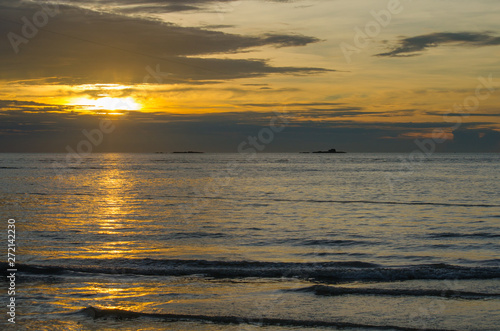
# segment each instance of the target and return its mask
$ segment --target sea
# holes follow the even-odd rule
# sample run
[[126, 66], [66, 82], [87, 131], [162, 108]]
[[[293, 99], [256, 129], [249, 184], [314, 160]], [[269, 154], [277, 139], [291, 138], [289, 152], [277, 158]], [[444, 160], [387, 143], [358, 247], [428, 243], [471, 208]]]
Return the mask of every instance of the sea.
[[[62, 154], [0, 154], [0, 193], [1, 287], [0, 330], [390, 330], [500, 330], [500, 154], [293, 154], [209, 154], [103, 154], [76, 155]], [[7, 307], [14, 297], [15, 307]]]

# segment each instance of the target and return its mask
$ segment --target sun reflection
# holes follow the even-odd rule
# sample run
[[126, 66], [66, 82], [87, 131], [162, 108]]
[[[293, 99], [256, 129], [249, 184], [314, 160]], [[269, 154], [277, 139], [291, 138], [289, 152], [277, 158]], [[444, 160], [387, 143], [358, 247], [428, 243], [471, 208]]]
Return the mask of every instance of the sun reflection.
[[126, 256], [133, 253], [129, 242], [121, 240], [126, 230], [126, 216], [129, 212], [127, 205], [127, 192], [130, 188], [130, 182], [126, 180], [124, 175], [120, 168], [121, 158], [111, 154], [106, 156], [105, 161], [105, 169], [97, 178], [100, 199], [96, 203], [97, 210], [96, 217], [97, 227], [96, 232], [100, 235], [110, 236], [108, 240], [102, 240], [101, 244], [93, 248], [95, 254], [99, 255], [99, 258], [114, 258]]
[[106, 192], [104, 199], [101, 204], [101, 219], [100, 228], [104, 231], [100, 231], [100, 233], [113, 234], [118, 234], [117, 230], [118, 230], [124, 227], [123, 223], [120, 221], [124, 212], [122, 208], [125, 202], [122, 196], [122, 190], [120, 186], [116, 186], [121, 181], [118, 179], [111, 180], [103, 181], [102, 187]]

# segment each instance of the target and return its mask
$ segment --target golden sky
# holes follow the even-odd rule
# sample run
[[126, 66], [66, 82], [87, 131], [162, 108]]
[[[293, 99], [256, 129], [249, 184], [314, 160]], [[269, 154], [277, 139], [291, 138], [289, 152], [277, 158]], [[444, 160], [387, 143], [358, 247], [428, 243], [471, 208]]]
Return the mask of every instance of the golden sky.
[[275, 111], [288, 112], [288, 126], [268, 147], [267, 151], [296, 151], [336, 147], [351, 151], [412, 151], [416, 140], [436, 138], [437, 131], [447, 141], [438, 143], [438, 151], [500, 151], [500, 70], [500, 2], [493, 0], [467, 1], [353, 0], [289, 0], [186, 0], [58, 1], [0, 1], [0, 64], [0, 151], [60, 152], [84, 138], [81, 131], [96, 129], [102, 117], [111, 118], [116, 128], [95, 151], [145, 152], [193, 149], [217, 152], [236, 152], [239, 143], [268, 125]]

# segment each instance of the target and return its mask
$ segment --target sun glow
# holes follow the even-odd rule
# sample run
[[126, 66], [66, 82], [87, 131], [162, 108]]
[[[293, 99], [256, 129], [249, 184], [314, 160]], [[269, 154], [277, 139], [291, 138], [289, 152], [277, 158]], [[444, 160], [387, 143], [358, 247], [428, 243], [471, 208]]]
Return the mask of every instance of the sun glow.
[[143, 107], [131, 97], [122, 98], [108, 97], [102, 97], [97, 99], [85, 98], [80, 98], [76, 99], [71, 102], [72, 105], [80, 106], [87, 110], [115, 111], [132, 111], [139, 110]]

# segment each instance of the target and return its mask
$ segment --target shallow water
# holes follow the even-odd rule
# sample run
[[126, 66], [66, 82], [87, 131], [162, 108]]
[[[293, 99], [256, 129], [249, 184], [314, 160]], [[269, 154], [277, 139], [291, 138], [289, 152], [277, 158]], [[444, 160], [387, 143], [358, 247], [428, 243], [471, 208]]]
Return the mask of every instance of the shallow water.
[[[405, 329], [495, 330], [499, 324], [500, 264], [500, 205], [499, 156], [495, 154], [436, 154], [409, 166], [401, 161], [409, 155], [387, 154], [262, 154], [253, 159], [237, 154], [95, 154], [67, 164], [65, 154], [1, 154], [0, 159], [1, 215], [7, 230], [7, 218], [16, 219], [17, 304], [16, 326], [33, 330], [46, 329], [204, 330], [309, 329], [342, 327], [364, 330], [378, 326]], [[112, 309], [126, 310], [143, 314], [122, 319], [113, 316], [123, 314]], [[6, 230], [0, 238], [7, 243]], [[93, 306], [102, 310], [83, 310]]]

